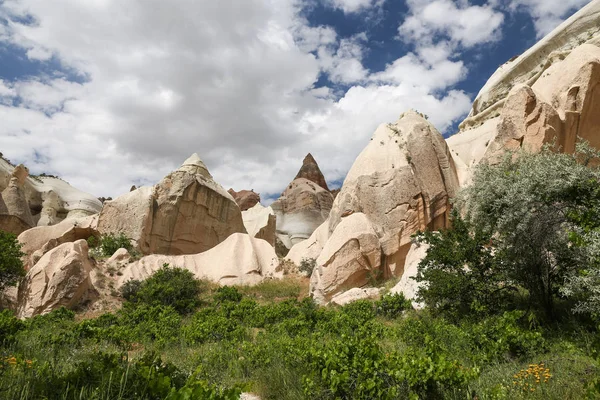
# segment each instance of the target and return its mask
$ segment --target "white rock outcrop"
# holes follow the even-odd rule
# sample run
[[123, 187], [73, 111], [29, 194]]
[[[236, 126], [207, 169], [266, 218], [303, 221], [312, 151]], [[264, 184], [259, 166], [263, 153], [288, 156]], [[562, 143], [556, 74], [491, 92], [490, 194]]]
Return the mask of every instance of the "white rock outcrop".
[[234, 233], [223, 242], [209, 250], [199, 254], [171, 256], [158, 254], [145, 256], [138, 261], [131, 263], [123, 270], [123, 274], [119, 280], [119, 286], [131, 279], [142, 280], [146, 279], [165, 264], [175, 267], [185, 268], [193, 273], [199, 279], [206, 279], [224, 285], [255, 285], [269, 278], [279, 278], [283, 275], [278, 271], [279, 261], [272, 246], [263, 240], [252, 238], [248, 234]]
[[99, 217], [98, 230], [102, 233], [123, 233], [134, 241], [137, 248], [144, 254], [164, 254], [173, 255], [201, 253], [212, 248], [226, 239], [233, 233], [245, 233], [241, 211], [231, 196], [222, 186], [215, 182], [198, 155], [194, 153], [178, 170], [173, 172], [152, 188], [142, 187], [105, 203]]
[[271, 246], [275, 246], [276, 230], [276, 217], [271, 207], [265, 207], [258, 203], [246, 211], [242, 211], [242, 219], [247, 232], [251, 236], [260, 239], [266, 240]]
[[426, 244], [413, 243], [407, 255], [403, 274], [400, 280], [390, 291], [392, 294], [401, 293], [405, 296], [406, 299], [411, 300], [414, 308], [419, 309], [423, 308], [423, 305], [415, 300], [419, 287], [423, 284], [414, 280], [418, 272], [418, 266], [421, 261], [426, 256], [429, 246]]
[[338, 305], [343, 306], [350, 303], [361, 300], [376, 300], [380, 298], [382, 289], [378, 288], [354, 288], [337, 295], [332, 298], [331, 303]]
[[90, 277], [93, 266], [88, 256], [88, 248], [86, 240], [79, 240], [75, 242], [64, 243], [45, 254], [28, 272], [23, 282], [19, 285], [18, 298], [18, 317], [23, 318], [28, 318], [33, 316], [47, 313], [62, 306], [69, 308], [73, 308], [88, 300], [95, 298], [97, 294], [92, 284]]

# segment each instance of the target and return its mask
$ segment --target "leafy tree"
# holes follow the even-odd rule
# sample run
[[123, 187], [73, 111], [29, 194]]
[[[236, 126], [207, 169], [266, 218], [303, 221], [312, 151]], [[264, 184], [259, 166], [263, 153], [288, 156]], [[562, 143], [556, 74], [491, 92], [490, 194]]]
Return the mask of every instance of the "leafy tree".
[[14, 234], [0, 231], [0, 293], [7, 287], [16, 285], [21, 277], [25, 276], [26, 272], [24, 269], [21, 257], [24, 255], [21, 251], [21, 246]]
[[531, 303], [545, 310], [549, 319], [554, 317], [554, 299], [566, 277], [578, 272], [583, 265], [585, 269], [589, 260], [588, 247], [582, 239], [579, 244], [573, 241], [582, 237], [578, 232], [588, 232], [594, 227], [592, 222], [598, 215], [598, 207], [600, 203], [599, 168], [591, 166], [591, 161], [600, 155], [585, 143], [579, 144], [574, 155], [552, 152], [549, 146], [537, 154], [526, 153], [508, 154], [499, 165], [481, 164], [475, 172], [472, 185], [463, 191], [459, 203], [465, 207], [467, 221], [493, 239], [496, 257], [502, 257], [502, 262], [495, 264], [506, 277], [508, 282], [513, 282], [527, 289]]
[[419, 282], [428, 282], [422, 285], [417, 294], [418, 301], [423, 302], [434, 311], [456, 320], [471, 313], [483, 314], [499, 311], [508, 299], [509, 292], [515, 289], [510, 277], [503, 268], [501, 259], [495, 253], [490, 234], [462, 219], [455, 209], [451, 217], [452, 229], [436, 232], [421, 232], [416, 235], [417, 241], [428, 243], [430, 247], [427, 254], [418, 266], [418, 273], [415, 279]]
[[129, 301], [142, 304], [170, 306], [180, 313], [187, 313], [192, 311], [199, 305], [200, 283], [190, 271], [178, 267], [171, 268], [168, 264], [164, 264], [162, 268], [157, 271], [150, 277], [140, 283], [133, 281], [125, 284], [123, 294], [127, 296]]
[[112, 256], [119, 248], [124, 248], [130, 252], [133, 248], [131, 241], [125, 234], [121, 233], [118, 235], [111, 233], [102, 236], [100, 240], [100, 246], [103, 256]]

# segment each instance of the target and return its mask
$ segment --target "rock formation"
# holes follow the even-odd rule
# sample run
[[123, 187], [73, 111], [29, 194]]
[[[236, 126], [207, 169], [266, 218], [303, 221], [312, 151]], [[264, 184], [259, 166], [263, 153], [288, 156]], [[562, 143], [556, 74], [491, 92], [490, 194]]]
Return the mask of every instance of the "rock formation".
[[224, 241], [230, 235], [237, 232], [245, 233], [241, 212], [234, 200], [212, 177], [198, 155], [194, 154], [176, 171], [167, 176], [153, 188], [141, 187], [112, 201], [105, 203], [99, 218], [98, 229], [101, 233], [123, 233], [134, 240], [137, 248], [144, 254], [164, 254], [173, 255], [201, 253]]
[[85, 239], [60, 245], [44, 255], [29, 271], [19, 287], [19, 300], [18, 317], [25, 318], [47, 313], [62, 306], [72, 308], [87, 300], [91, 300], [96, 296], [96, 292], [91, 282], [90, 276], [93, 266], [88, 257], [88, 247]]
[[245, 211], [242, 211], [242, 216], [245, 228], [249, 235], [258, 239], [266, 240], [271, 246], [275, 247], [276, 231], [276, 218], [271, 207], [263, 207], [259, 202], [251, 208]]
[[25, 181], [28, 175], [28, 170], [22, 165], [18, 165], [12, 172], [8, 185], [0, 194], [0, 229], [17, 235], [35, 225], [28, 204], [24, 188]]
[[329, 191], [326, 181], [316, 161], [310, 153], [304, 158], [302, 166], [298, 173], [294, 179], [298, 179], [303, 178], [311, 181], [317, 184], [322, 188]]
[[[327, 233], [322, 226], [306, 243], [300, 244], [298, 249], [292, 248], [287, 257], [295, 262], [303, 258], [312, 258], [318, 253], [317, 265], [311, 278], [311, 291], [317, 300], [326, 302], [339, 292], [352, 287], [366, 286], [372, 278], [402, 276], [406, 257], [411, 246], [411, 235], [419, 230], [428, 229], [434, 230], [447, 227], [450, 208], [449, 199], [454, 196], [458, 188], [458, 179], [455, 167], [446, 144], [440, 133], [417, 112], [407, 112], [394, 124], [380, 125], [370, 143], [357, 158], [347, 176], [343, 186], [333, 205], [327, 225]], [[363, 232], [372, 232], [367, 241]], [[357, 225], [351, 229], [346, 228], [349, 223]], [[357, 235], [369, 244], [363, 245]]]
[[253, 207], [260, 202], [260, 195], [252, 190], [248, 191], [249, 190], [242, 190], [239, 192], [237, 192], [231, 188], [227, 191], [234, 199], [242, 211], [245, 211]]
[[316, 228], [327, 219], [333, 203], [333, 195], [329, 192], [324, 178], [312, 155], [308, 154], [305, 158], [302, 166], [297, 176], [286, 188], [279, 199], [270, 205], [276, 215], [277, 227], [277, 237], [288, 249], [300, 242], [309, 238]]
[[536, 152], [544, 144], [554, 143], [560, 151], [573, 152], [578, 136], [588, 141], [596, 148], [600, 148], [600, 136], [596, 133], [600, 122], [600, 34], [597, 28], [600, 15], [600, 0], [594, 0], [518, 58], [500, 67], [478, 94], [468, 118], [460, 125], [461, 131], [447, 140], [456, 164], [460, 181], [463, 186], [469, 183], [472, 168], [483, 160], [496, 162], [505, 151], [523, 148]]
[[402, 293], [406, 299], [411, 300], [414, 308], [419, 309], [423, 307], [423, 304], [416, 302], [416, 294], [421, 284], [413, 279], [418, 273], [418, 266], [422, 259], [426, 256], [429, 246], [426, 244], [413, 243], [408, 253], [405, 261], [404, 272], [400, 280], [390, 291], [393, 294], [398, 293]]
[[234, 233], [223, 242], [208, 251], [199, 254], [174, 256], [160, 255], [150, 255], [130, 264], [123, 270], [123, 274], [119, 281], [119, 286], [131, 279], [144, 280], [166, 263], [173, 267], [185, 268], [192, 272], [199, 279], [207, 279], [225, 285], [252, 285], [257, 284], [270, 277], [281, 277], [281, 273], [276, 272], [280, 263], [272, 246], [263, 240], [252, 238], [248, 234]]
[[[102, 203], [92, 195], [78, 190], [59, 178], [47, 176], [29, 176], [25, 175], [20, 187], [23, 193], [33, 221], [33, 226], [57, 223], [65, 219], [80, 218], [98, 213], [102, 207]], [[18, 168], [22, 170], [22, 166], [15, 167], [6, 160], [0, 157], [0, 191], [6, 190], [9, 186], [13, 175]], [[16, 171], [17, 174], [23, 174], [23, 172]]]

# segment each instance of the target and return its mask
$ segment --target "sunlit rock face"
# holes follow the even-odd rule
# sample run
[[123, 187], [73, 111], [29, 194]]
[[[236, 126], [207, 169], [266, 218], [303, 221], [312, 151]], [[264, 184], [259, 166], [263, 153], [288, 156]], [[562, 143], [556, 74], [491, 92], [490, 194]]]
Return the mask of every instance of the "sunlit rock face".
[[245, 233], [241, 212], [231, 195], [215, 182], [200, 158], [194, 153], [178, 170], [171, 173], [155, 186], [150, 188], [146, 187], [139, 188], [116, 199], [105, 203], [99, 218], [98, 229], [101, 233], [115, 233], [122, 232], [134, 240], [137, 247], [143, 254], [196, 254], [208, 250], [227, 239], [232, 233]]
[[305, 158], [302, 166], [296, 177], [286, 188], [278, 200], [270, 205], [276, 217], [277, 237], [288, 249], [294, 245], [309, 238], [316, 229], [328, 218], [333, 202], [333, 194], [328, 190], [325, 179], [312, 155], [308, 154]]

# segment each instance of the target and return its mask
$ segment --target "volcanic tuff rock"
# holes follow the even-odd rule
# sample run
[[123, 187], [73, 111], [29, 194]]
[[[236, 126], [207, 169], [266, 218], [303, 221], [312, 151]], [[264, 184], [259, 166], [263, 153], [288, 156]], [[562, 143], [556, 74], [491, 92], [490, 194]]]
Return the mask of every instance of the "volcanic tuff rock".
[[18, 296], [19, 300], [18, 317], [25, 318], [47, 313], [62, 306], [72, 308], [87, 300], [93, 299], [97, 294], [91, 282], [90, 276], [93, 266], [88, 257], [88, 248], [86, 240], [79, 240], [75, 242], [64, 243], [44, 255], [28, 272], [24, 280], [19, 286]]
[[263, 240], [252, 238], [248, 234], [234, 233], [223, 242], [209, 250], [200, 254], [175, 256], [159, 255], [150, 255], [130, 264], [123, 270], [123, 274], [119, 281], [119, 286], [131, 279], [143, 280], [147, 278], [166, 263], [174, 267], [184, 268], [192, 272], [199, 279], [207, 279], [225, 285], [252, 285], [257, 284], [270, 277], [281, 278], [281, 273], [275, 272], [279, 265], [278, 259], [272, 246]]
[[276, 231], [276, 217], [271, 207], [265, 207], [258, 203], [246, 211], [242, 211], [242, 216], [245, 228], [250, 236], [260, 239], [266, 240], [271, 246], [275, 247]]
[[99, 218], [98, 229], [101, 233], [123, 233], [134, 240], [137, 248], [144, 254], [168, 254], [172, 255], [201, 253], [222, 242], [233, 233], [245, 233], [241, 212], [231, 195], [215, 182], [198, 155], [194, 154], [177, 170], [167, 176], [153, 188], [141, 187], [112, 201], [105, 203]]
[[[419, 230], [430, 229], [434, 230], [447, 227], [450, 208], [449, 199], [454, 196], [458, 188], [458, 177], [446, 143], [438, 131], [417, 112], [407, 112], [396, 123], [381, 125], [376, 131], [370, 143], [356, 159], [333, 205], [328, 222], [328, 238], [317, 260], [317, 266], [311, 279], [311, 290], [320, 301], [328, 301], [343, 289], [367, 285], [370, 276], [402, 276], [405, 260], [411, 246], [411, 235]], [[371, 226], [381, 250], [378, 256], [365, 256], [366, 249], [362, 246], [356, 247], [356, 233], [362, 229], [350, 230], [343, 228], [349, 221], [356, 220], [357, 216]], [[319, 228], [319, 234], [309, 240], [305, 247], [306, 255], [313, 256], [323, 242], [322, 233]], [[302, 252], [293, 249], [288, 256], [297, 260], [303, 258]], [[370, 251], [376, 251], [373, 246], [369, 246]]]
[[[43, 176], [25, 176], [21, 187], [33, 220], [33, 226], [40, 225], [49, 225], [68, 219], [84, 217], [98, 213], [102, 207], [102, 203], [92, 195], [81, 191], [71, 186], [66, 182], [58, 178]], [[0, 156], [0, 191], [7, 189], [11, 181], [13, 172], [21, 167], [15, 167]]]
[[28, 175], [28, 171], [23, 165], [19, 165], [12, 171], [9, 183], [5, 189], [0, 194], [0, 229], [14, 234], [19, 234], [35, 225], [30, 211], [25, 192], [24, 187], [25, 180]]
[[245, 211], [253, 207], [260, 202], [260, 195], [252, 190], [248, 191], [249, 190], [242, 190], [237, 192], [231, 188], [227, 191], [234, 199], [242, 211]]
[[329, 191], [326, 181], [316, 161], [310, 153], [304, 158], [302, 166], [298, 173], [294, 179], [304, 178], [309, 180], [317, 184], [324, 189]]
[[594, 0], [517, 59], [500, 67], [481, 90], [475, 101], [469, 117], [460, 125], [461, 131], [447, 140], [459, 174], [461, 185], [469, 184], [472, 168], [483, 160], [496, 162], [503, 152], [523, 147], [531, 151], [537, 151], [543, 144], [554, 143], [564, 152], [573, 152], [578, 136], [588, 141], [596, 148], [600, 148], [600, 136], [596, 133], [600, 122], [600, 48], [600, 0]]
[[277, 229], [277, 236], [288, 249], [294, 245], [310, 237], [314, 230], [327, 219], [333, 203], [333, 195], [329, 192], [323, 176], [312, 155], [308, 154], [305, 158], [302, 166], [297, 176], [286, 188], [279, 199], [272, 203], [271, 207], [276, 215]]
[[390, 291], [391, 294], [402, 293], [406, 299], [411, 300], [414, 308], [418, 309], [423, 308], [423, 304], [416, 302], [416, 296], [419, 289], [422, 284], [414, 280], [418, 272], [418, 266], [425, 256], [430, 245], [424, 244], [413, 243], [411, 246], [406, 258], [404, 269], [404, 273], [399, 281]]

